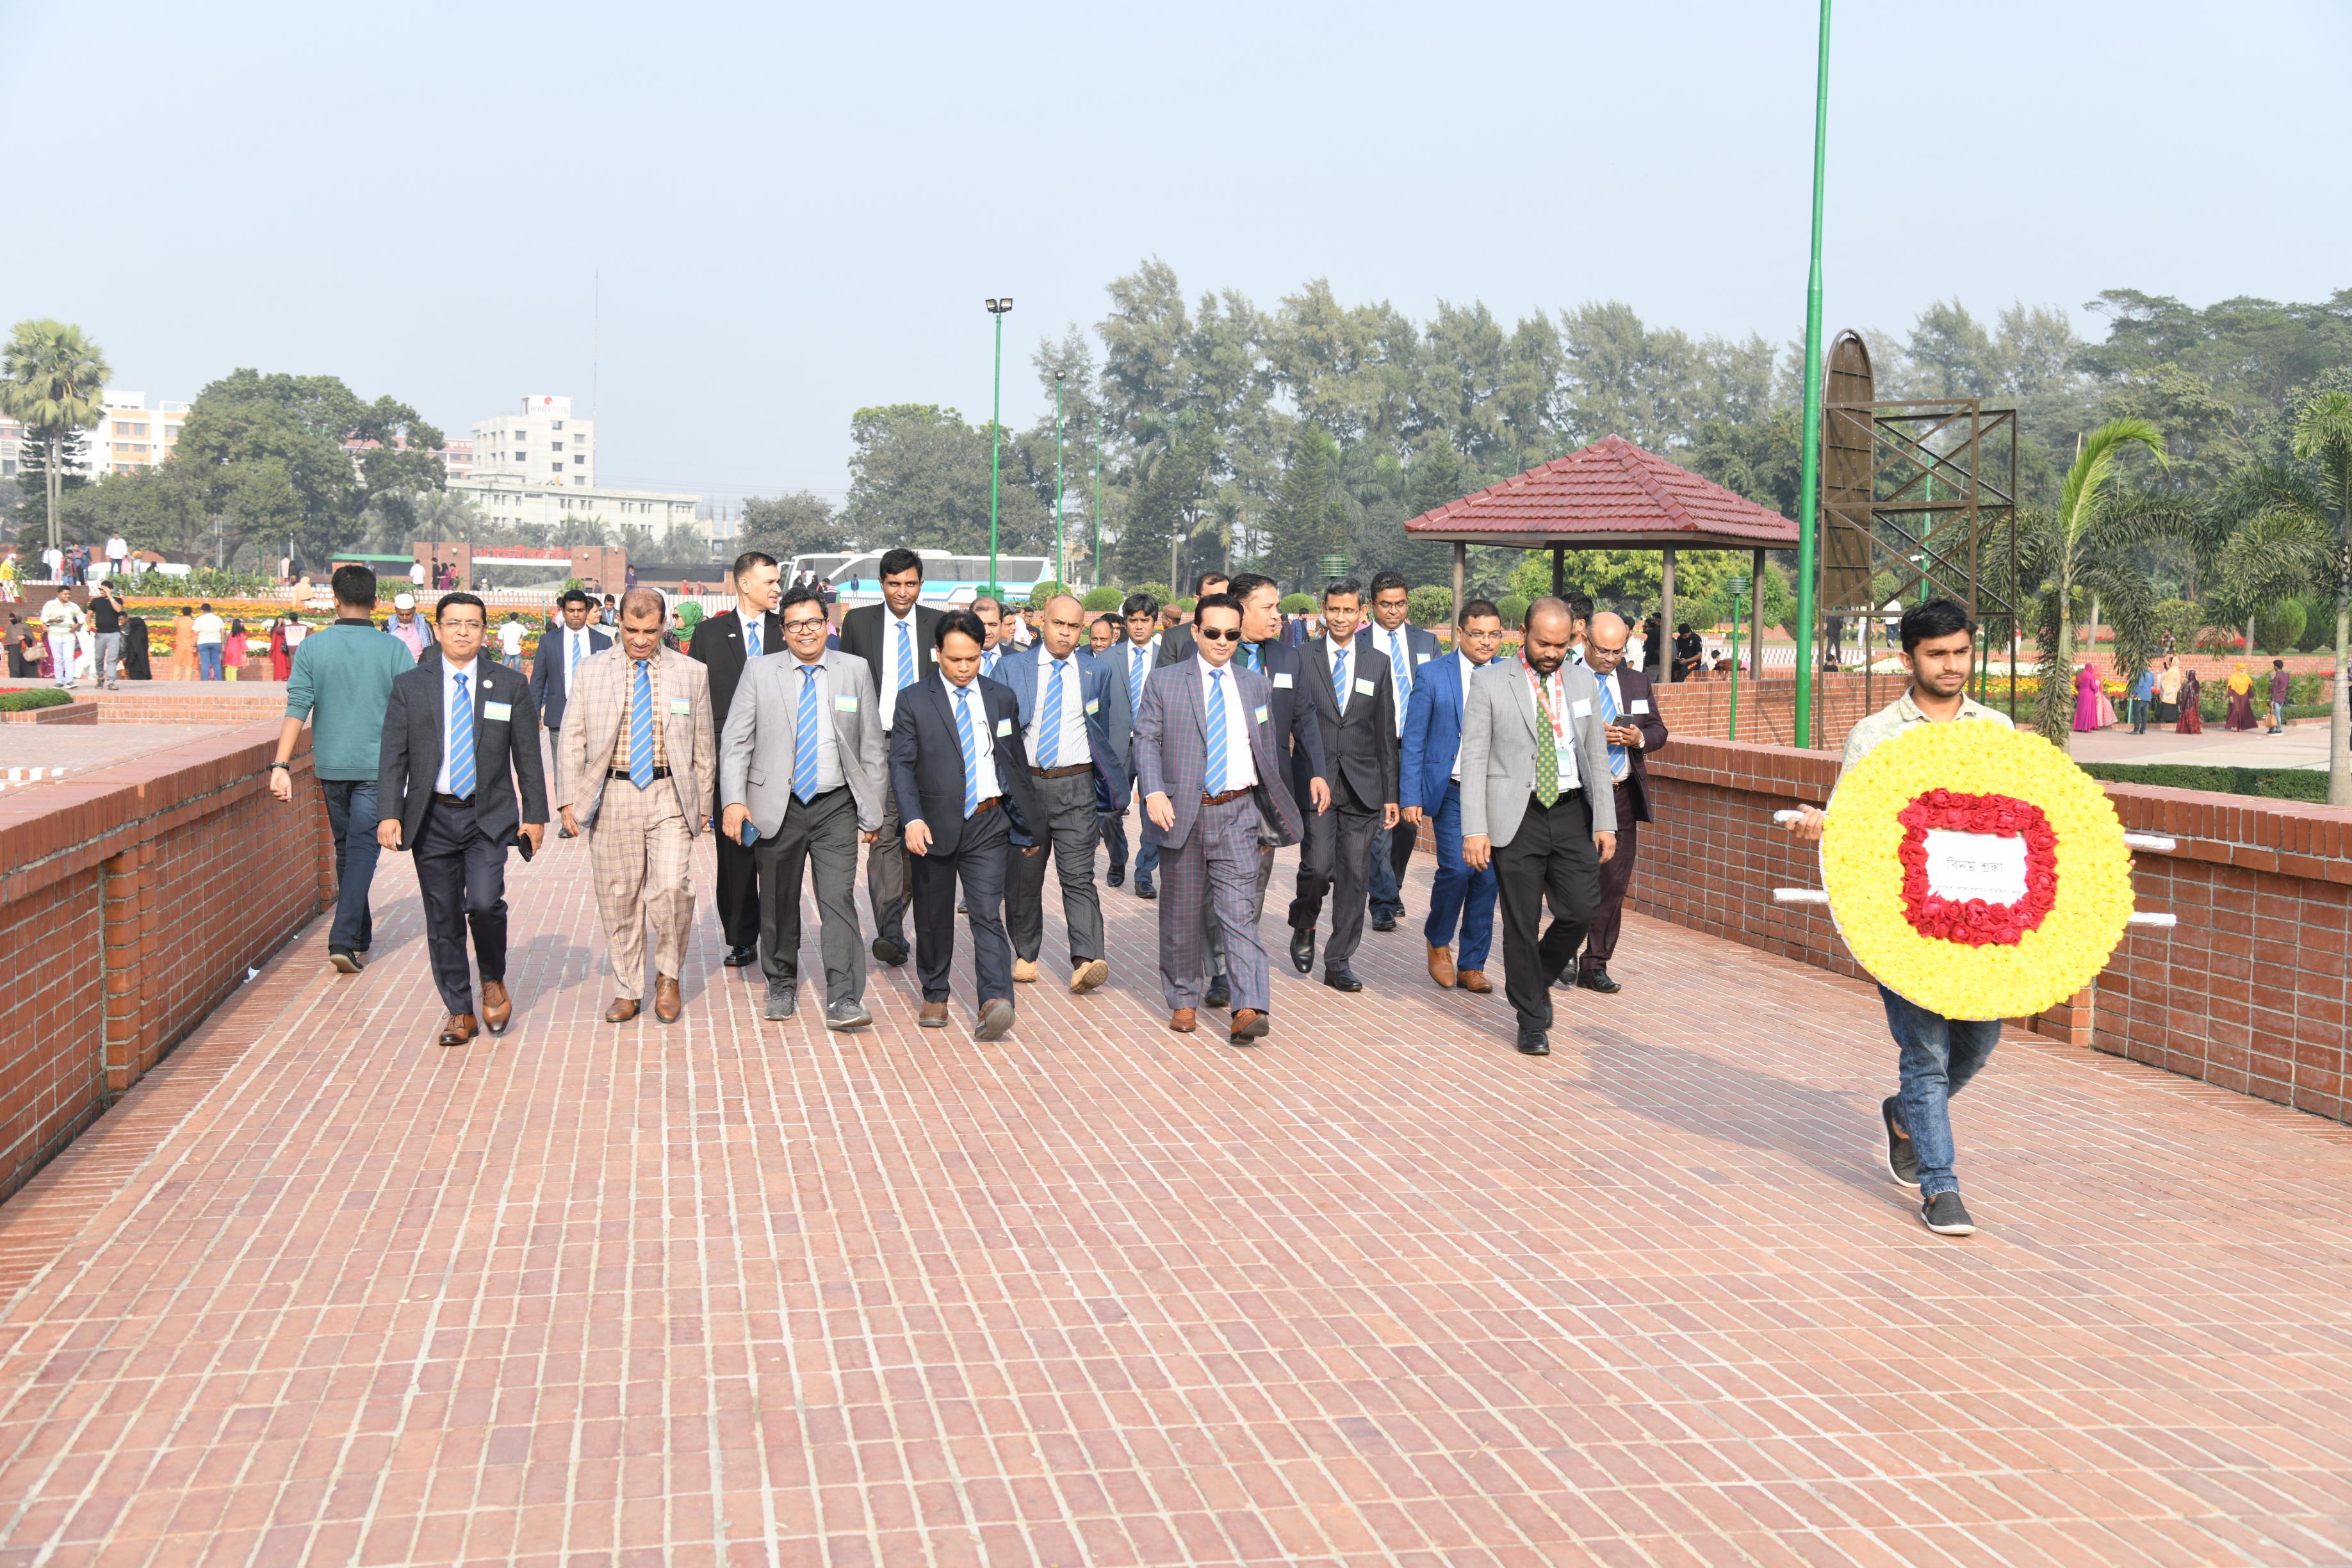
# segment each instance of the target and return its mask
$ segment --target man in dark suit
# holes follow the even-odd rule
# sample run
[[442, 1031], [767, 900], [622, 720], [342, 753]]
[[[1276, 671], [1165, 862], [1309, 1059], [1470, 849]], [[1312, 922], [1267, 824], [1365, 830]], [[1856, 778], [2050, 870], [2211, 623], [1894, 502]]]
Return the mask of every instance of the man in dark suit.
[[[612, 637], [590, 622], [593, 604], [583, 589], [568, 590], [560, 600], [561, 623], [539, 641], [530, 679], [531, 695], [552, 748], [558, 744], [568, 699], [579, 663], [611, 646]], [[570, 828], [559, 828], [559, 837], [575, 837]]]
[[1043, 889], [1048, 856], [1057, 872], [1070, 947], [1072, 994], [1091, 991], [1108, 978], [1099, 895], [1093, 881], [1095, 847], [1098, 837], [1097, 792], [1123, 799], [1127, 789], [1121, 746], [1112, 740], [1112, 721], [1124, 724], [1124, 692], [1108, 669], [1077, 646], [1084, 631], [1084, 608], [1074, 595], [1060, 593], [1044, 605], [1038, 646], [1029, 650], [1007, 650], [993, 678], [1015, 694], [1025, 742], [1025, 763], [1045, 816], [1031, 842], [1013, 845], [1008, 876], [1007, 921], [1014, 955], [1012, 974], [1016, 983], [1034, 982], [1043, 937]]
[[1299, 650], [1299, 679], [1314, 700], [1329, 774], [1332, 810], [1307, 820], [1294, 900], [1289, 909], [1290, 956], [1300, 974], [1313, 973], [1316, 930], [1327, 892], [1333, 900], [1333, 927], [1326, 955], [1325, 984], [1346, 993], [1363, 989], [1349, 965], [1361, 938], [1368, 903], [1366, 885], [1373, 839], [1398, 823], [1398, 731], [1389, 660], [1362, 631], [1362, 586], [1351, 577], [1327, 584], [1323, 601], [1326, 631]]
[[1270, 1031], [1270, 981], [1250, 903], [1261, 837], [1270, 832], [1277, 843], [1296, 842], [1303, 824], [1281, 780], [1283, 763], [1272, 711], [1272, 686], [1264, 674], [1232, 663], [1243, 634], [1241, 605], [1229, 595], [1202, 600], [1195, 617], [1195, 657], [1152, 673], [1136, 734], [1135, 756], [1148, 816], [1162, 839], [1166, 892], [1160, 910], [1160, 959], [1171, 1030], [1186, 1034], [1196, 1028], [1196, 995], [1203, 964], [1202, 909], [1213, 906], [1231, 966], [1229, 1043], [1247, 1047]]
[[[1170, 628], [1160, 638], [1157, 658], [1159, 666], [1163, 667], [1178, 662], [1192, 654], [1195, 636], [1191, 624], [1183, 624]], [[1196, 575], [1193, 592], [1197, 613], [1197, 604], [1205, 596], [1230, 593], [1230, 580], [1224, 573], [1210, 569]]]
[[[1401, 741], [1415, 683], [1423, 668], [1440, 658], [1441, 647], [1433, 634], [1409, 622], [1409, 588], [1402, 573], [1388, 569], [1376, 574], [1371, 581], [1371, 625], [1363, 634], [1387, 657]], [[1401, 886], [1416, 844], [1419, 829], [1402, 819], [1391, 831], [1376, 835], [1368, 868], [1370, 916], [1375, 931], [1392, 931], [1405, 910]]]
[[[1425, 933], [1430, 977], [1440, 986], [1486, 994], [1494, 988], [1483, 972], [1491, 946], [1497, 886], [1492, 865], [1474, 871], [1465, 861], [1459, 784], [1461, 728], [1469, 685], [1475, 671], [1491, 662], [1499, 650], [1504, 628], [1498, 609], [1489, 601], [1475, 598], [1464, 605], [1454, 655], [1423, 667], [1415, 684], [1402, 739], [1400, 774], [1401, 833], [1427, 820], [1432, 826], [1437, 858]], [[1461, 942], [1458, 962], [1453, 946], [1458, 927]]]
[[[732, 699], [750, 660], [777, 655], [783, 651], [782, 629], [775, 609], [781, 592], [781, 570], [773, 556], [755, 550], [738, 555], [731, 573], [737, 601], [736, 608], [699, 621], [686, 651], [707, 668], [714, 725], [723, 733]], [[729, 968], [744, 968], [756, 962], [762, 911], [753, 852], [732, 835], [716, 835], [716, 902], [728, 952], [722, 963]], [[715, 788], [709, 813], [715, 816], [724, 809]]]
[[[866, 660], [874, 678], [886, 742], [896, 720], [898, 693], [937, 669], [938, 632], [943, 612], [919, 604], [924, 581], [921, 558], [912, 550], [897, 548], [885, 552], [879, 563], [883, 603], [853, 608], [843, 616], [839, 650]], [[909, 951], [904, 936], [910, 873], [897, 791], [886, 792], [883, 822], [866, 861], [867, 891], [877, 928], [870, 950], [876, 960], [895, 966], [906, 963]]]
[[1606, 994], [1623, 988], [1606, 970], [1620, 935], [1622, 909], [1638, 855], [1638, 825], [1653, 820], [1646, 775], [1646, 757], [1666, 744], [1669, 733], [1658, 712], [1650, 677], [1623, 663], [1631, 626], [1612, 613], [1594, 615], [1588, 626], [1585, 661], [1600, 689], [1596, 706], [1606, 729], [1616, 820], [1616, 853], [1600, 868], [1600, 898], [1577, 964], [1577, 984]]
[[487, 608], [473, 594], [445, 594], [435, 611], [438, 655], [394, 679], [385, 714], [378, 776], [379, 845], [388, 851], [413, 847], [433, 973], [448, 1016], [437, 1037], [442, 1047], [464, 1046], [476, 1036], [477, 1022], [465, 951], [469, 925], [481, 982], [481, 1022], [494, 1034], [503, 1033], [512, 1011], [505, 986], [507, 912], [503, 893], [507, 846], [519, 839], [535, 853], [543, 834], [548, 801], [539, 741], [539, 718], [526, 677], [478, 654], [487, 625]]
[[957, 889], [960, 882], [974, 943], [978, 1040], [994, 1040], [1014, 1024], [1010, 952], [1002, 915], [1011, 834], [1034, 837], [1045, 832], [1046, 819], [1031, 779], [1017, 700], [1008, 689], [978, 674], [986, 629], [969, 610], [952, 610], [941, 615], [934, 672], [902, 693], [890, 739], [890, 779], [910, 866], [918, 973], [924, 996], [918, 1019], [922, 1027], [946, 1027], [955, 934]]
[[[1310, 694], [1300, 687], [1298, 651], [1280, 642], [1279, 587], [1270, 577], [1245, 573], [1232, 580], [1231, 594], [1242, 609], [1244, 639], [1233, 658], [1234, 667], [1266, 675], [1269, 684], [1268, 708], [1281, 787], [1290, 793], [1303, 821], [1328, 809], [1330, 797], [1319, 722]], [[1228, 1005], [1229, 984], [1223, 926], [1212, 900], [1203, 904], [1202, 938], [1210, 976], [1203, 1005], [1214, 1009]], [[1252, 903], [1253, 928], [1261, 917], [1278, 840], [1270, 821], [1262, 817]]]
[[[1146, 678], [1159, 665], [1158, 599], [1146, 592], [1130, 593], [1121, 605], [1125, 633], [1104, 657], [1118, 684], [1124, 688], [1124, 700], [1130, 741], [1135, 715], [1139, 711]], [[1123, 797], [1104, 816], [1103, 834], [1110, 854], [1106, 885], [1117, 889], [1125, 879], [1129, 848], [1124, 817], [1128, 803]], [[1139, 818], [1135, 863], [1135, 891], [1140, 899], [1157, 898], [1153, 878], [1160, 847], [1147, 819]]]

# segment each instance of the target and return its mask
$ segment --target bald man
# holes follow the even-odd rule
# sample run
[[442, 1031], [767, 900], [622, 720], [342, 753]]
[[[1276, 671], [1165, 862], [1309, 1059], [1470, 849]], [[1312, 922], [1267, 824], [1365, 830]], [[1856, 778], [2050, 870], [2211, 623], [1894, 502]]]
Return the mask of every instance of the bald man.
[[1605, 728], [1617, 826], [1615, 854], [1600, 868], [1599, 900], [1578, 962], [1576, 984], [1608, 994], [1624, 988], [1607, 971], [1617, 944], [1623, 909], [1638, 851], [1638, 825], [1653, 820], [1644, 759], [1665, 744], [1669, 734], [1657, 710], [1649, 676], [1625, 665], [1625, 650], [1633, 628], [1622, 617], [1606, 611], [1592, 616], [1587, 628], [1583, 659], [1598, 688], [1597, 707]]

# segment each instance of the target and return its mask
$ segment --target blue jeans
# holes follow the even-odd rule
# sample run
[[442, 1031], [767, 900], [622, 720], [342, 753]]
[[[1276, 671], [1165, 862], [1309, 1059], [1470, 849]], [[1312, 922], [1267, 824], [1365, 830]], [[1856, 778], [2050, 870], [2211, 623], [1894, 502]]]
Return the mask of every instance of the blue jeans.
[[1459, 784], [1451, 784], [1433, 822], [1437, 859], [1424, 937], [1431, 946], [1452, 946], [1458, 925], [1461, 942], [1455, 963], [1459, 970], [1483, 970], [1490, 952], [1497, 896], [1496, 874], [1492, 859], [1484, 870], [1473, 871], [1467, 867], [1464, 853]]
[[222, 643], [197, 645], [200, 680], [223, 680], [224, 664]]
[[1138, 817], [1137, 845], [1133, 858], [1133, 883], [1139, 888], [1151, 888], [1160, 857], [1161, 846], [1158, 837], [1158, 831], [1143, 814], [1140, 805], [1141, 793], [1139, 789], [1132, 792], [1138, 803]]
[[371, 887], [380, 851], [378, 840], [378, 783], [372, 780], [319, 780], [325, 799], [334, 842], [338, 891], [336, 909], [329, 941], [330, 950], [364, 953], [372, 943]]
[[1897, 1117], [1911, 1139], [1924, 1199], [1959, 1188], [1954, 1170], [1956, 1155], [1949, 1121], [1948, 1101], [1967, 1085], [1990, 1057], [2000, 1034], [2000, 1020], [1950, 1020], [1914, 1005], [1881, 984], [1879, 988], [1891, 1032], [1900, 1050]]

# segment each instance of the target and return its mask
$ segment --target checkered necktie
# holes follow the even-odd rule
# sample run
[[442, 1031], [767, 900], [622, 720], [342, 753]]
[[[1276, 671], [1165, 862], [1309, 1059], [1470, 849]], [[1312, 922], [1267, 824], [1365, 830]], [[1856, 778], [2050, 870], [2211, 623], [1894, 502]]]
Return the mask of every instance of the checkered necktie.
[[[1612, 742], [1607, 748], [1612, 781], [1622, 781], [1628, 776], [1629, 763], [1627, 750], [1624, 746]], [[1618, 721], [1619, 710], [1612, 692], [1612, 683], [1605, 679], [1598, 682], [1601, 714], [1605, 725], [1613, 725]]]
[[1066, 660], [1051, 660], [1052, 668], [1045, 698], [1038, 715], [1037, 722], [1040, 727], [1037, 748], [1037, 766], [1049, 769], [1056, 765], [1063, 696], [1063, 682]]
[[794, 747], [793, 794], [804, 805], [817, 793], [819, 752], [818, 710], [815, 665], [802, 664], [803, 681], [797, 706]]
[[1223, 669], [1212, 670], [1212, 684], [1206, 712], [1206, 730], [1207, 761], [1205, 792], [1212, 795], [1223, 793], [1226, 787], [1227, 751], [1228, 740], [1225, 699], [1222, 685]]
[[978, 804], [977, 763], [974, 724], [968, 708], [972, 688], [968, 685], [957, 689], [955, 710], [957, 734], [964, 765], [963, 815], [967, 820], [973, 815]]
[[450, 763], [451, 795], [461, 800], [468, 798], [475, 793], [476, 769], [473, 702], [468, 692], [468, 677], [461, 672], [454, 675], [455, 691], [449, 710], [447, 748]]
[[630, 780], [640, 790], [648, 788], [654, 783], [652, 701], [648, 660], [635, 660], [635, 676], [631, 700]]

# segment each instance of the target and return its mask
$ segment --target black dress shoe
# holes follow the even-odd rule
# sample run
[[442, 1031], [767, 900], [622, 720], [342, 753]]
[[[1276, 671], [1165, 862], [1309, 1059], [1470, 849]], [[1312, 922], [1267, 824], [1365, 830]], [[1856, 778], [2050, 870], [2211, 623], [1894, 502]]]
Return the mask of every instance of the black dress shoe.
[[560, 827], [557, 837], [567, 839], [575, 837], [576, 836], [572, 829], [566, 827]]
[[1550, 1052], [1547, 1032], [1542, 1030], [1521, 1030], [1517, 1040], [1517, 1049], [1522, 1054], [1532, 1056], [1549, 1056]]
[[1303, 975], [1312, 973], [1315, 961], [1317, 934], [1313, 928], [1299, 929], [1294, 928], [1289, 947], [1291, 959], [1297, 971]]
[[1156, 900], [1157, 894], [1154, 886], [1139, 879], [1134, 889], [1137, 897], [1145, 900]]
[[870, 952], [877, 961], [893, 966], [903, 965], [910, 954], [907, 943], [890, 937], [877, 936], [870, 945]]
[[755, 946], [745, 946], [731, 949], [722, 961], [724, 966], [731, 968], [744, 968], [757, 962], [757, 952]]
[[1362, 983], [1348, 968], [1341, 966], [1326, 971], [1323, 983], [1328, 987], [1345, 993], [1359, 993], [1364, 989]]
[[1610, 976], [1605, 967], [1579, 973], [1576, 983], [1579, 987], [1603, 994], [1615, 994], [1622, 990], [1623, 986]]
[[1228, 977], [1223, 973], [1213, 977], [1206, 990], [1203, 1004], [1206, 1007], [1213, 1009], [1224, 1009], [1230, 1005], [1230, 993]]
[[1108, 868], [1106, 880], [1108, 887], [1116, 889], [1123, 885], [1127, 870], [1124, 866], [1113, 866]]
[[1394, 917], [1383, 914], [1371, 921], [1371, 929], [1378, 932], [1392, 932], [1397, 929], [1398, 921]]

